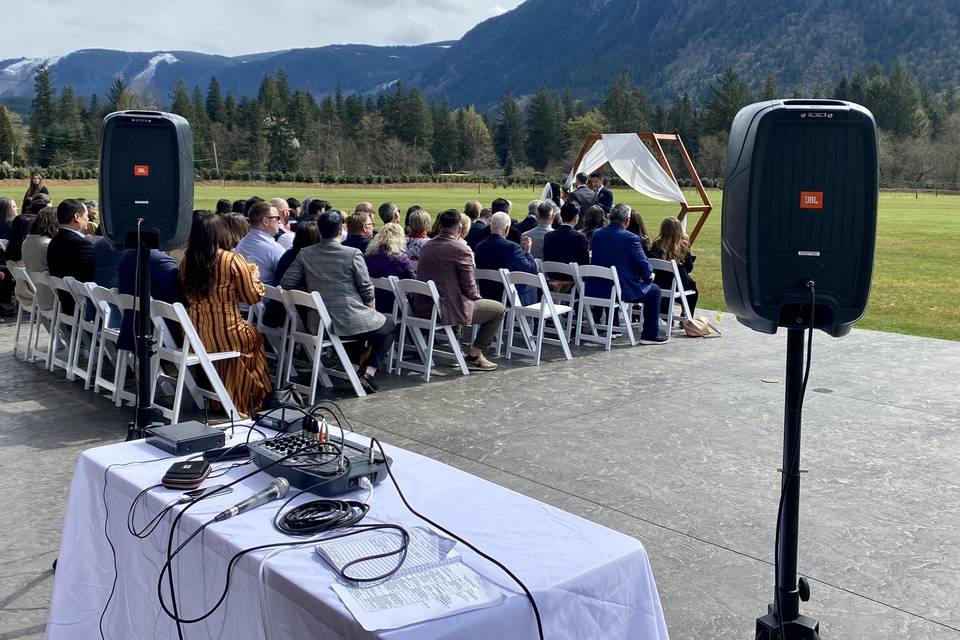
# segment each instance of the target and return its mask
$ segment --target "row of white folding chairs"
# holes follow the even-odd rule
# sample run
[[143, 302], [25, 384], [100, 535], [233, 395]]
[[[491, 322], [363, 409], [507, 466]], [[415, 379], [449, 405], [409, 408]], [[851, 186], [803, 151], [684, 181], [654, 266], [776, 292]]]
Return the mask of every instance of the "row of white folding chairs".
[[[14, 267], [10, 270], [16, 279], [23, 282], [33, 296], [29, 306], [21, 304], [18, 312], [15, 339], [15, 353], [31, 363], [37, 359], [41, 329], [47, 332], [48, 340], [44, 364], [49, 370], [63, 368], [69, 381], [80, 377], [84, 382], [84, 389], [108, 390], [116, 406], [135, 401], [135, 394], [125, 390], [127, 376], [134, 364], [133, 354], [117, 347], [123, 313], [135, 309], [134, 297], [91, 283], [81, 283], [70, 277], [62, 278]], [[219, 400], [228, 416], [239, 415], [212, 362], [241, 356], [238, 352], [207, 353], [183, 305], [152, 300], [150, 311], [157, 348], [151, 364], [150, 403], [173, 423], [178, 422], [184, 391], [189, 392], [199, 407], [208, 399]], [[174, 393], [172, 405], [168, 407], [156, 402], [157, 382], [171, 382]], [[201, 367], [211, 388], [205, 389], [196, 384], [189, 370], [196, 365]], [[20, 338], [24, 316], [29, 327], [27, 343], [21, 350]], [[108, 359], [113, 365], [113, 378], [104, 377], [104, 364]], [[41, 291], [53, 300], [48, 309], [40, 305]], [[66, 312], [61, 299], [73, 300], [73, 312]], [[162, 366], [164, 362], [171, 364], [174, 373]], [[171, 332], [171, 326], [179, 327], [179, 331]]]

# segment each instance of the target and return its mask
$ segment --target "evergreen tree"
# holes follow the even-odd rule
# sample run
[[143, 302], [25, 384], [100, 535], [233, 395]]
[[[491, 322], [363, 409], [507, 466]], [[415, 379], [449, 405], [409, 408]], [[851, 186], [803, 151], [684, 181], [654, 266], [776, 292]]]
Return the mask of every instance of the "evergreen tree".
[[528, 161], [538, 171], [545, 171], [550, 162], [556, 159], [559, 155], [559, 149], [560, 135], [556, 104], [552, 95], [545, 87], [540, 87], [534, 94], [528, 107], [526, 124], [527, 136], [527, 144], [526, 153]]
[[461, 130], [458, 124], [456, 115], [450, 110], [446, 100], [440, 103], [434, 103], [431, 107], [431, 118], [433, 125], [433, 142], [430, 150], [436, 170], [443, 172], [450, 172], [463, 166], [459, 163]]
[[177, 81], [172, 98], [170, 108], [170, 112], [181, 116], [189, 121], [193, 121], [193, 107], [187, 85], [182, 75]]
[[736, 114], [740, 109], [753, 101], [753, 97], [746, 82], [741, 75], [729, 66], [711, 86], [712, 97], [706, 102], [703, 126], [704, 132], [715, 133], [729, 131], [730, 126]]
[[765, 101], [776, 100], [779, 96], [779, 91], [777, 87], [775, 73], [770, 70], [767, 74], [763, 85], [758, 96], [760, 100]]
[[214, 166], [212, 150], [210, 146], [209, 123], [204, 98], [199, 86], [195, 86], [192, 93], [191, 108], [193, 118], [190, 122], [193, 135], [194, 157], [198, 164], [202, 163], [210, 167]]
[[357, 95], [349, 95], [343, 102], [343, 108], [341, 122], [343, 129], [342, 134], [348, 137], [352, 137], [356, 136], [359, 129], [360, 122], [365, 114], [365, 104], [363, 99]]
[[281, 106], [286, 106], [290, 104], [292, 99], [292, 91], [288, 77], [283, 67], [280, 67], [275, 75], [275, 82], [277, 90], [277, 97]]
[[902, 59], [898, 59], [894, 64], [886, 83], [881, 115], [878, 119], [878, 125], [889, 131], [897, 138], [917, 137], [925, 132], [926, 117], [921, 108], [921, 95], [916, 79], [910, 72]]
[[279, 91], [275, 79], [271, 76], [266, 76], [263, 79], [258, 90], [257, 100], [265, 115], [279, 115], [285, 113], [285, 104], [281, 102]]
[[229, 92], [224, 100], [224, 117], [223, 122], [230, 130], [234, 127], [237, 121], [238, 113], [238, 108], [237, 101], [233, 93]]
[[80, 158], [84, 151], [84, 125], [81, 106], [71, 87], [67, 85], [62, 88], [56, 109], [56, 120], [54, 125], [51, 129], [54, 139], [57, 143], [59, 162], [67, 162], [74, 161]]
[[599, 109], [614, 132], [629, 133], [642, 131], [648, 128], [648, 107], [646, 95], [642, 90], [633, 86], [628, 73], [625, 69], [620, 75], [615, 77], [608, 91], [602, 100]]
[[139, 106], [136, 96], [130, 91], [129, 87], [122, 76], [118, 75], [108, 89], [106, 95], [110, 111], [117, 111], [135, 109]]
[[477, 170], [487, 168], [493, 165], [495, 158], [491, 133], [486, 121], [471, 107], [458, 109], [456, 119], [460, 134], [458, 163], [460, 167], [470, 170]]
[[83, 112], [85, 145], [83, 155], [86, 158], [97, 158], [99, 155], [99, 149], [103, 118], [106, 116], [102, 107], [96, 94], [92, 95], [86, 108]]
[[209, 120], [214, 123], [222, 123], [226, 120], [225, 108], [221, 93], [219, 82], [216, 76], [212, 76], [209, 83], [205, 101], [205, 109]]
[[29, 161], [41, 166], [48, 166], [56, 150], [55, 142], [51, 137], [51, 130], [56, 117], [52, 73], [46, 65], [42, 65], [38, 70], [34, 79], [35, 96], [31, 106], [31, 120], [29, 132], [28, 157]]
[[11, 120], [5, 107], [0, 104], [0, 160], [5, 160], [12, 165], [15, 165], [16, 154], [17, 150], [17, 141], [14, 132]]
[[494, 147], [501, 166], [507, 167], [509, 158], [511, 165], [521, 164], [525, 162], [526, 134], [522, 114], [516, 100], [508, 93], [497, 107]]
[[693, 102], [688, 93], [684, 93], [675, 100], [669, 111], [669, 130], [678, 132], [682, 136], [685, 146], [690, 153], [695, 153], [699, 147], [700, 125], [700, 116], [694, 107]]

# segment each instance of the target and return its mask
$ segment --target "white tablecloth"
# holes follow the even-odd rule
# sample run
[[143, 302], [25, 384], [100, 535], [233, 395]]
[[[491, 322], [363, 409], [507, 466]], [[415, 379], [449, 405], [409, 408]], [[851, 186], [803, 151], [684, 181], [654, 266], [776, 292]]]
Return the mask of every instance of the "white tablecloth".
[[[394, 460], [394, 472], [411, 505], [510, 567], [533, 592], [542, 616], [546, 640], [623, 639], [668, 640], [667, 632], [652, 572], [644, 547], [634, 539], [417, 454], [394, 447], [384, 447]], [[114, 564], [103, 523], [116, 550], [118, 571], [115, 592], [102, 622], [104, 638], [118, 640], [176, 638], [174, 623], [159, 609], [156, 584], [172, 517], [168, 515], [150, 539], [140, 540], [127, 533], [126, 518], [132, 500], [141, 489], [158, 482], [172, 461], [141, 441], [88, 449], [78, 460], [69, 494], [46, 636], [50, 640], [100, 637], [100, 619], [114, 580]], [[330, 587], [336, 579], [311, 546], [275, 553], [260, 551], [245, 555], [233, 569], [228, 598], [220, 609], [204, 622], [185, 626], [185, 638], [283, 640], [384, 638], [392, 640], [536, 640], [534, 613], [521, 590], [497, 568], [459, 544], [465, 563], [500, 587], [507, 597], [500, 605], [376, 634], [362, 630]], [[222, 591], [228, 559], [241, 549], [286, 539], [270, 523], [279, 501], [209, 527], [180, 553], [176, 561], [177, 595], [181, 616], [193, 617], [209, 609]], [[215, 514], [265, 486], [271, 478], [261, 472], [236, 486], [232, 494], [207, 499], [188, 510], [177, 531], [180, 540]], [[412, 526], [424, 524], [404, 508], [389, 479], [375, 488], [368, 519]], [[178, 494], [161, 488], [150, 491], [140, 513], [151, 516]], [[254, 468], [248, 464], [204, 485], [224, 483]], [[150, 461], [141, 464], [107, 467], [134, 461]], [[142, 526], [147, 518], [141, 515], [136, 522]]]

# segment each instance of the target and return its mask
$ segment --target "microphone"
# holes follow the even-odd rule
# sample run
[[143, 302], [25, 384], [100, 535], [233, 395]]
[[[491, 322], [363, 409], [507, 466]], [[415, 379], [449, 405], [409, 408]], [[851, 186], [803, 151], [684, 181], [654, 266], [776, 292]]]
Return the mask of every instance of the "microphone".
[[289, 482], [285, 478], [279, 477], [273, 480], [268, 486], [242, 501], [217, 515], [214, 520], [217, 522], [225, 520], [273, 500], [283, 498], [287, 493], [289, 489]]

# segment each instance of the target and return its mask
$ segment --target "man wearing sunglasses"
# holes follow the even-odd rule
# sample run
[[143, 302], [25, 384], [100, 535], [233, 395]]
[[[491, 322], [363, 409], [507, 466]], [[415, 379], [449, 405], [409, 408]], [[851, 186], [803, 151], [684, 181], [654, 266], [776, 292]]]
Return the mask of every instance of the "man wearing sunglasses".
[[276, 266], [285, 250], [274, 238], [279, 230], [280, 215], [276, 208], [265, 202], [260, 202], [252, 206], [247, 213], [251, 229], [238, 244], [235, 251], [245, 258], [247, 262], [257, 265], [263, 282], [269, 284], [274, 284]]

